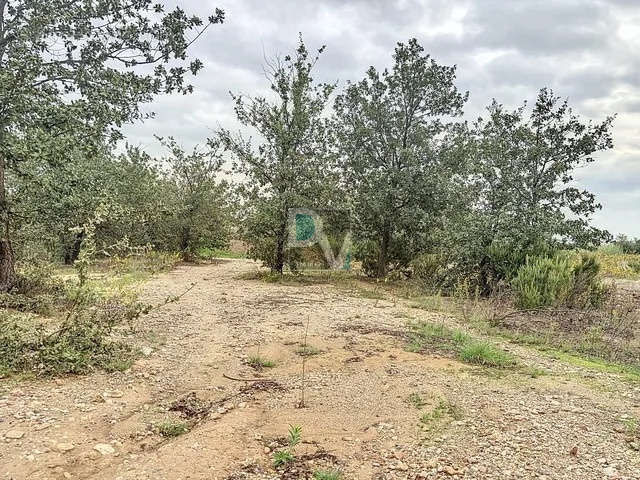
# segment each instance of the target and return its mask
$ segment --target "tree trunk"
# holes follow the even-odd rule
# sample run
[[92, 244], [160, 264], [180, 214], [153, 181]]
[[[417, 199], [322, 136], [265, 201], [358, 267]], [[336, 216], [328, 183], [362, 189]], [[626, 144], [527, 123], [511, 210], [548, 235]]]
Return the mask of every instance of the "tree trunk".
[[6, 292], [12, 288], [16, 282], [15, 263], [15, 258], [10, 239], [9, 209], [6, 197], [5, 174], [5, 159], [0, 155], [0, 253], [0, 292]]
[[84, 236], [84, 232], [77, 232], [73, 242], [68, 248], [66, 248], [64, 261], [66, 265], [72, 265], [77, 259], [79, 255], [83, 240]]
[[390, 226], [388, 221], [386, 221], [383, 229], [378, 259], [377, 278], [383, 278], [387, 275], [388, 254], [390, 239]]
[[287, 218], [286, 214], [285, 214], [278, 233], [276, 249], [276, 258], [272, 270], [275, 273], [282, 274], [284, 266], [284, 249], [286, 241], [287, 235]]

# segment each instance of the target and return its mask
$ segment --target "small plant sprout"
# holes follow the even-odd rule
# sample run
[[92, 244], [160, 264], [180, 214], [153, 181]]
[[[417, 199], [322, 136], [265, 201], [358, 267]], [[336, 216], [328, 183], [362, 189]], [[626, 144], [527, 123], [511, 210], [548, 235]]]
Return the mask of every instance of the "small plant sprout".
[[188, 432], [189, 428], [185, 422], [174, 420], [166, 420], [159, 423], [156, 426], [160, 434], [165, 437], [176, 437]]
[[259, 355], [256, 355], [248, 357], [247, 364], [256, 370], [261, 370], [265, 368], [272, 368], [276, 366], [276, 364], [274, 361], [264, 358]]
[[335, 470], [318, 470], [314, 472], [313, 480], [342, 480], [342, 475], [339, 471]]
[[295, 460], [294, 452], [296, 446], [300, 443], [302, 428], [298, 425], [290, 425], [289, 427], [287, 439], [287, 448], [274, 452], [273, 465], [275, 468], [279, 468]]

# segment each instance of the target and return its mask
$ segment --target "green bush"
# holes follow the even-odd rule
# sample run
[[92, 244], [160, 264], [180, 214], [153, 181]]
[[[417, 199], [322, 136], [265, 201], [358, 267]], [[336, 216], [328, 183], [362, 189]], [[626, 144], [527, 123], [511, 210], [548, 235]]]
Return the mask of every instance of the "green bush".
[[410, 266], [413, 278], [414, 278], [422, 284], [430, 288], [435, 288], [441, 285], [445, 272], [445, 268], [443, 264], [443, 260], [441, 255], [428, 253], [420, 255], [411, 261]]
[[556, 305], [565, 301], [569, 296], [572, 286], [573, 278], [572, 269], [568, 260], [557, 256], [553, 258], [537, 257], [529, 257], [524, 265], [520, 267], [512, 285], [517, 295], [516, 302], [519, 308], [528, 309]]
[[129, 317], [130, 307], [115, 301], [108, 301], [93, 307], [80, 306], [70, 312], [63, 322], [54, 329], [39, 321], [32, 321], [31, 316], [4, 314], [0, 320], [0, 370], [2, 374], [27, 371], [44, 376], [72, 373], [85, 373], [100, 367], [108, 371], [123, 370], [129, 367], [134, 357], [132, 349], [124, 344], [114, 341], [110, 338], [114, 326]]
[[540, 257], [529, 257], [526, 263], [519, 270], [512, 284], [517, 296], [516, 304], [520, 308], [527, 309], [563, 305], [569, 307], [582, 308], [597, 307], [602, 304], [607, 294], [607, 290], [600, 280], [600, 266], [593, 255], [582, 255], [579, 262], [572, 266], [568, 255], [559, 254], [552, 258]]

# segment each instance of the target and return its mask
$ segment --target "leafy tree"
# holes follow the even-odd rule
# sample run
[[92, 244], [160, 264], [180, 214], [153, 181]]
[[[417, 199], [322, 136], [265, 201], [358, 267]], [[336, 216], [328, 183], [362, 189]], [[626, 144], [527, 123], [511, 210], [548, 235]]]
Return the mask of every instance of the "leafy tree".
[[251, 141], [225, 131], [221, 131], [221, 139], [234, 156], [233, 171], [245, 176], [247, 182], [240, 188], [245, 201], [244, 237], [250, 246], [249, 254], [263, 261], [275, 272], [282, 273], [285, 262], [285, 249], [288, 232], [287, 225], [289, 209], [297, 207], [311, 208], [321, 204], [323, 199], [334, 183], [331, 179], [328, 159], [327, 126], [323, 114], [334, 85], [315, 83], [311, 75], [314, 66], [324, 47], [318, 51], [318, 56], [311, 58], [301, 38], [293, 57], [288, 55], [269, 64], [270, 86], [274, 98], [233, 95], [236, 115], [241, 124], [251, 127], [257, 131], [261, 138], [261, 144], [255, 148]]
[[185, 259], [192, 259], [200, 247], [219, 248], [227, 245], [230, 228], [230, 217], [227, 202], [227, 182], [218, 182], [217, 177], [223, 163], [221, 146], [210, 140], [211, 149], [203, 150], [196, 146], [191, 153], [187, 154], [172, 137], [162, 143], [172, 152], [164, 161], [169, 167], [167, 179], [169, 188], [167, 192], [171, 201], [172, 214], [168, 222], [169, 229], [175, 239], [171, 247], [180, 251]]
[[613, 117], [608, 117], [600, 123], [584, 122], [573, 113], [567, 102], [555, 96], [551, 90], [541, 89], [531, 112], [527, 114], [526, 105], [510, 112], [495, 101], [488, 107], [489, 119], [477, 121], [465, 148], [471, 162], [466, 194], [460, 196], [469, 199], [467, 208], [457, 204], [458, 212], [451, 212], [448, 226], [450, 237], [445, 234], [446, 245], [461, 245], [462, 249], [454, 254], [452, 259], [469, 271], [479, 271], [481, 285], [487, 289], [492, 281], [512, 277], [528, 255], [549, 255], [554, 246], [566, 245], [585, 248], [593, 247], [610, 238], [609, 233], [589, 225], [591, 216], [600, 207], [592, 193], [578, 188], [574, 183], [573, 172], [577, 168], [594, 161], [593, 153], [612, 148], [611, 128]]
[[112, 196], [113, 182], [117, 175], [110, 153], [106, 147], [88, 155], [81, 149], [70, 150], [63, 163], [56, 164], [41, 162], [36, 159], [27, 159], [20, 164], [19, 175], [11, 176], [13, 224], [18, 253], [21, 257], [47, 254], [48, 259], [63, 258], [66, 264], [72, 264], [77, 257], [83, 237], [83, 232], [71, 230], [87, 223], [100, 204], [109, 203]]
[[449, 175], [439, 153], [442, 146], [438, 140], [446, 129], [445, 118], [461, 114], [467, 95], [460, 93], [454, 85], [455, 67], [440, 66], [428, 56], [414, 38], [406, 44], [399, 43], [393, 56], [394, 65], [391, 71], [385, 70], [381, 73], [371, 66], [362, 81], [349, 85], [344, 93], [338, 96], [335, 103], [338, 146], [342, 154], [345, 184], [352, 190], [358, 236], [363, 245], [370, 245], [366, 255], [371, 264], [371, 255], [375, 256], [375, 264], [369, 267], [379, 277], [385, 276], [390, 262], [407, 263], [415, 252], [421, 249], [420, 243], [442, 208], [442, 186]]
[[9, 171], [19, 170], [21, 163], [31, 157], [56, 164], [65, 161], [65, 152], [80, 144], [102, 143], [104, 136], [118, 137], [117, 129], [125, 122], [146, 117], [139, 107], [159, 93], [190, 92], [193, 88], [184, 81], [188, 73], [196, 74], [203, 65], [197, 58], [186, 65], [187, 48], [209, 25], [223, 21], [223, 12], [219, 9], [205, 21], [195, 16], [189, 16], [179, 7], [166, 14], [162, 4], [154, 4], [152, 0], [112, 0], [106, 1], [84, 0], [0, 0], [0, 229], [0, 291], [9, 289], [15, 282], [14, 255], [11, 243], [11, 228], [12, 212], [6, 182]]

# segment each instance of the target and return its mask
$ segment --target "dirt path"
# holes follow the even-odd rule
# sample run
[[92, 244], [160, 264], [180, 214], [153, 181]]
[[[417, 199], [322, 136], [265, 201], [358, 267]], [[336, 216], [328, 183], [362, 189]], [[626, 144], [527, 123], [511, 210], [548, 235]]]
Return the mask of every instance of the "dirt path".
[[[563, 364], [524, 348], [507, 346], [524, 364], [545, 367], [551, 374], [533, 378], [520, 371], [497, 375], [444, 358], [406, 352], [403, 334], [408, 318], [452, 320], [392, 302], [358, 298], [331, 286], [286, 286], [239, 279], [239, 275], [257, 268], [255, 263], [240, 260], [207, 266], [183, 266], [146, 284], [146, 299], [156, 302], [185, 290], [193, 281], [198, 284], [176, 304], [170, 304], [144, 318], [135, 339], [146, 353], [128, 372], [0, 385], [0, 479], [253, 479], [304, 478], [314, 469], [338, 467], [347, 479], [515, 478], [564, 479], [640, 478], [640, 453], [629, 447], [624, 430], [632, 417], [640, 418], [640, 387], [611, 376]], [[152, 426], [175, 413], [167, 412], [170, 405], [194, 391], [200, 405], [213, 402], [213, 409], [186, 434], [168, 439], [158, 435]], [[283, 475], [272, 468], [272, 450], [279, 447], [290, 423], [303, 426], [303, 442], [296, 451], [296, 470]], [[246, 357], [256, 354], [275, 361], [277, 366], [261, 373], [278, 384], [237, 382], [223, 378], [223, 373], [240, 378], [259, 375], [246, 364]], [[297, 408], [301, 394], [301, 357], [298, 353], [308, 320], [308, 344], [320, 351], [306, 362], [305, 408]]]

